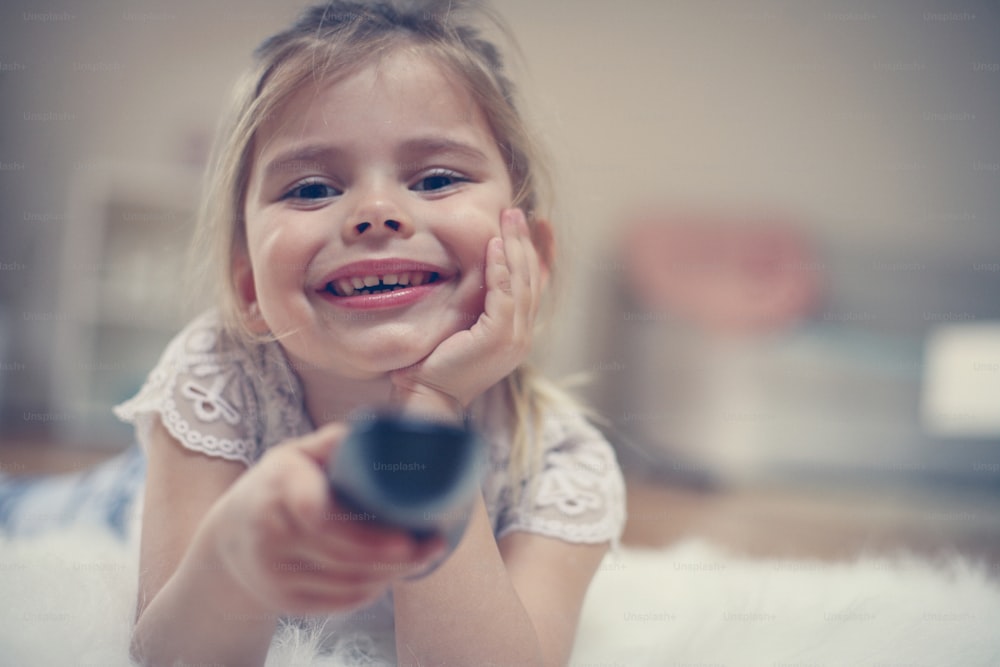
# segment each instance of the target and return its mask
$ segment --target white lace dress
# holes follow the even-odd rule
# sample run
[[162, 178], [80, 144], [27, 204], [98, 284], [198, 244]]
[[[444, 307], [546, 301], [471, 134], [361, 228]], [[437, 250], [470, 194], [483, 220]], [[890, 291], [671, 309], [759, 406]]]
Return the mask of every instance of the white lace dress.
[[[146, 449], [153, 419], [159, 415], [168, 431], [187, 449], [253, 466], [266, 450], [288, 439], [315, 430], [304, 406], [302, 385], [277, 342], [246, 347], [224, 333], [217, 312], [211, 311], [195, 319], [169, 345], [137, 395], [114, 409], [118, 417], [135, 425], [139, 444]], [[513, 493], [506, 470], [510, 452], [510, 429], [499, 393], [491, 390], [472, 406], [473, 421], [488, 444], [490, 463], [481, 488], [497, 539], [512, 531], [523, 531], [577, 543], [609, 542], [616, 547], [625, 519], [624, 483], [613, 450], [602, 435], [577, 413], [546, 413], [542, 430], [542, 464], [535, 480], [521, 482], [522, 493]], [[369, 608], [325, 619], [326, 629], [340, 635], [351, 630], [373, 634], [392, 631], [392, 602], [388, 595]]]

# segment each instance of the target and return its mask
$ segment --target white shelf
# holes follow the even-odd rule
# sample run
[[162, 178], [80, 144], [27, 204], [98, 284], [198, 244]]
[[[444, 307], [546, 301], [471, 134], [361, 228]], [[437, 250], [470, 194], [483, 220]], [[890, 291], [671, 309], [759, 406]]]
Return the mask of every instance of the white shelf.
[[193, 232], [195, 204], [199, 193], [200, 174], [190, 169], [106, 162], [75, 173], [70, 193], [60, 269], [59, 318], [55, 321], [57, 342], [52, 366], [52, 403], [56, 412], [65, 417], [56, 423], [73, 440], [119, 445], [131, 435], [115, 419], [110, 408], [136, 391], [163, 350], [164, 344], [184, 325], [187, 315], [180, 282], [189, 238]]

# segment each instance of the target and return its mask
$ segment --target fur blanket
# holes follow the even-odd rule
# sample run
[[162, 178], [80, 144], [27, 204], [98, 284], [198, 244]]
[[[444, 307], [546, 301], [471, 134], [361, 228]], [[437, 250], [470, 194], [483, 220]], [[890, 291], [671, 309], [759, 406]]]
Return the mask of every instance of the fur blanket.
[[[571, 666], [616, 667], [686, 665], [767, 666], [880, 666], [1000, 665], [1000, 589], [994, 569], [959, 558], [933, 564], [913, 558], [863, 558], [851, 563], [833, 564], [807, 561], [755, 560], [729, 555], [703, 543], [688, 541], [657, 552], [625, 548], [606, 559], [587, 596]], [[27, 667], [61, 665], [129, 665], [126, 651], [136, 585], [136, 547], [99, 530], [76, 530], [0, 542], [0, 664]], [[267, 665], [384, 665], [377, 642], [362, 636], [343, 638], [332, 653], [317, 650], [323, 628], [287, 625], [275, 635]]]

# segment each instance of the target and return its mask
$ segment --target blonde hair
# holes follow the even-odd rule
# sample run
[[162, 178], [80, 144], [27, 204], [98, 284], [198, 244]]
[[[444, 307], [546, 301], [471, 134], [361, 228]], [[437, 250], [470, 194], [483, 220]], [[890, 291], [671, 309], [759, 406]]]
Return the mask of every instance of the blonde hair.
[[[254, 152], [254, 139], [261, 125], [293, 93], [308, 82], [336, 80], [403, 47], [414, 47], [456, 75], [481, 109], [506, 162], [514, 193], [513, 205], [524, 210], [537, 246], [546, 246], [536, 221], [545, 217], [549, 178], [538, 148], [517, 109], [514, 87], [506, 75], [499, 51], [476, 27], [475, 17], [484, 17], [513, 43], [509, 30], [495, 14], [478, 2], [444, 0], [356, 2], [336, 0], [306, 9], [294, 24], [264, 41], [255, 51], [254, 63], [237, 83], [233, 104], [219, 131], [203, 195], [193, 251], [203, 259], [195, 274], [217, 287], [215, 296], [227, 331], [248, 344], [258, 344], [263, 340], [249, 329], [246, 310], [235, 281], [235, 262], [247, 253], [244, 213], [245, 198]], [[524, 363], [501, 382], [515, 427], [509, 469], [513, 479], [528, 477], [538, 464], [536, 448], [531, 446], [542, 429], [542, 411], [547, 407], [569, 408], [575, 403], [559, 389]], [[553, 257], [545, 257], [551, 275], [554, 270]]]

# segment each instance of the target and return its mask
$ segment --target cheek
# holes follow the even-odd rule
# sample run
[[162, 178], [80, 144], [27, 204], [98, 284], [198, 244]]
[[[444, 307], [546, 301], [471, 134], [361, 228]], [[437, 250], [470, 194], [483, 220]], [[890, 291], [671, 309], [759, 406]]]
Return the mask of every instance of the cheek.
[[248, 219], [248, 243], [250, 250], [250, 257], [254, 267], [258, 290], [265, 290], [272, 285], [304, 284], [304, 276], [312, 258], [322, 244], [301, 233], [300, 229], [309, 229], [286, 222], [261, 220], [251, 223]]
[[463, 256], [465, 266], [469, 267], [473, 265], [481, 272], [485, 260], [487, 243], [493, 238], [501, 236], [500, 221], [501, 211], [506, 207], [494, 199], [488, 199], [454, 213], [450, 224], [452, 241]]

